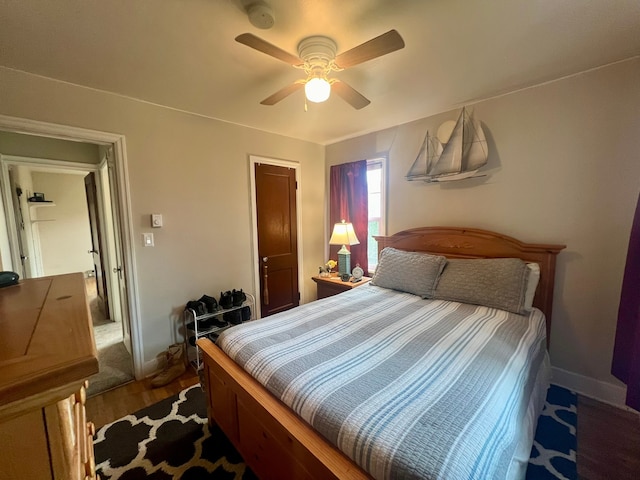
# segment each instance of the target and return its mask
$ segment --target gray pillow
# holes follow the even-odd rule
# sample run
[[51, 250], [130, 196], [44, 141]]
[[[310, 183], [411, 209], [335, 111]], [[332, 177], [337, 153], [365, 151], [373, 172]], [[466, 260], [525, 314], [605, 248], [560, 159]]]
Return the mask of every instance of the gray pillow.
[[525, 294], [528, 280], [529, 270], [525, 262], [516, 258], [500, 258], [498, 259], [449, 259], [441, 275], [433, 298], [486, 306], [500, 309], [519, 314], [525, 313]]
[[402, 251], [387, 246], [381, 253], [378, 265], [372, 279], [371, 284], [418, 295], [424, 298], [429, 298], [433, 296], [436, 283], [446, 263], [446, 258], [442, 256], [436, 256], [423, 253]]

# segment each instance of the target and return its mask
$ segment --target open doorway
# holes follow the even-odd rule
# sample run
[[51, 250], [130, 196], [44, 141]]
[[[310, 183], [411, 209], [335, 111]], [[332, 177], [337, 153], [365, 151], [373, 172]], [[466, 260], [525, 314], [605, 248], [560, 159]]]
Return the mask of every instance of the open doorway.
[[[95, 394], [134, 379], [141, 347], [133, 341], [132, 330], [137, 330], [136, 316], [131, 314], [131, 296], [128, 290], [126, 265], [132, 262], [124, 247], [129, 243], [123, 240], [126, 223], [120, 214], [122, 207], [118, 192], [118, 181], [114, 158], [114, 147], [122, 149], [123, 145], [92, 144], [96, 153], [95, 161], [60, 160], [59, 142], [77, 143], [67, 140], [0, 131], [0, 135], [12, 135], [9, 151], [15, 152], [16, 136], [29, 137], [41, 147], [49, 141], [58, 142], [53, 148], [51, 158], [23, 157], [16, 155], [0, 155], [2, 201], [4, 208], [0, 208], [0, 252], [3, 270], [15, 270], [24, 278], [29, 278], [82, 271], [85, 277], [94, 331], [99, 354], [100, 373], [90, 380], [89, 394]], [[103, 244], [97, 249], [95, 242], [95, 231]], [[8, 151], [0, 141], [0, 154]], [[40, 153], [38, 157], [50, 156]], [[103, 288], [98, 288], [98, 280]]]

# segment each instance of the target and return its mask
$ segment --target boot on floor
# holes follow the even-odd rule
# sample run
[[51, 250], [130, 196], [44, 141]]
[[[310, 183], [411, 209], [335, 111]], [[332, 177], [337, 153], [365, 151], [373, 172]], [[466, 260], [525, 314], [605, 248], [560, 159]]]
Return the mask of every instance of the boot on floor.
[[183, 374], [186, 370], [184, 350], [184, 344], [172, 344], [165, 353], [167, 360], [166, 364], [162, 372], [151, 379], [151, 386], [154, 388], [160, 387], [166, 385]]

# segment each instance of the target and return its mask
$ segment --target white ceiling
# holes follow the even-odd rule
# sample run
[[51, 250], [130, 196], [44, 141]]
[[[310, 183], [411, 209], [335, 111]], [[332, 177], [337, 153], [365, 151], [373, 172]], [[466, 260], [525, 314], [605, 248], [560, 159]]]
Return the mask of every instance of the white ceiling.
[[[266, 0], [275, 14], [275, 25], [267, 31], [252, 27], [243, 8], [250, 0], [0, 0], [0, 65], [288, 136], [324, 144], [417, 119], [484, 99], [640, 55], [640, 0]], [[394, 28], [404, 37], [406, 48], [335, 74], [371, 100], [371, 105], [356, 111], [335, 94], [324, 104], [310, 104], [306, 113], [301, 90], [274, 106], [262, 106], [259, 102], [279, 89], [301, 77], [300, 70], [234, 41], [236, 36], [247, 31], [295, 55], [298, 42], [306, 36], [322, 34], [334, 38], [341, 53]]]

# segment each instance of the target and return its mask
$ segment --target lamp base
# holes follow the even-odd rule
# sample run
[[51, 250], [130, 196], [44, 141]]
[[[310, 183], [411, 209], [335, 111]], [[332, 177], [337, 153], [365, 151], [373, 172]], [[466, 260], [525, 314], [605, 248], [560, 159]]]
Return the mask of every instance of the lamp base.
[[[350, 252], [344, 248], [338, 252], [338, 266], [340, 275], [346, 274], [350, 274], [351, 270], [350, 265]], [[343, 250], [347, 252], [343, 254]]]

